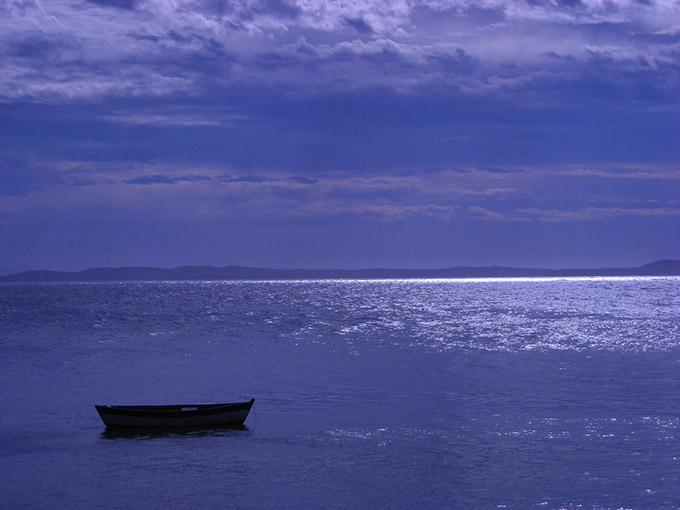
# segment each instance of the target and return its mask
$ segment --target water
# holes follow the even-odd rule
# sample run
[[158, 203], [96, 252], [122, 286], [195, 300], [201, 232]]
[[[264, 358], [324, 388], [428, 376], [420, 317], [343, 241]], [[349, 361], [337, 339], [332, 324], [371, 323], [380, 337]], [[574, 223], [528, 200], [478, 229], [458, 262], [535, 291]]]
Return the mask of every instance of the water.
[[[243, 508], [680, 509], [680, 278], [614, 279], [255, 282], [151, 282], [0, 284], [0, 490], [3, 508]], [[246, 400], [257, 398], [245, 429], [123, 436], [106, 432], [94, 410], [93, 404], [178, 403]]]

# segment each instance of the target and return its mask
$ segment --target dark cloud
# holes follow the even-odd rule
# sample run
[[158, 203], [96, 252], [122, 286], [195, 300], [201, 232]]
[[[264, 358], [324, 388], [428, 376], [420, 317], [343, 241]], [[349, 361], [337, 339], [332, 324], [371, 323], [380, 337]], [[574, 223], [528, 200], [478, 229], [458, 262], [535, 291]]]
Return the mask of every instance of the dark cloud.
[[512, 169], [507, 169], [495, 167], [478, 167], [477, 169], [481, 171], [490, 173], [499, 174], [510, 174], [515, 173], [522, 172], [522, 170]]
[[553, 51], [548, 51], [543, 54], [543, 55], [548, 58], [559, 60], [575, 61], [575, 57], [569, 55], [560, 55]]
[[198, 182], [211, 181], [212, 179], [211, 177], [202, 175], [189, 175], [187, 176], [183, 176], [175, 178], [176, 183], [177, 182]]
[[344, 23], [351, 28], [355, 30], [359, 33], [365, 35], [369, 35], [373, 33], [373, 29], [367, 21], [361, 17], [352, 18], [346, 17], [344, 19]]
[[296, 19], [303, 11], [296, 3], [283, 0], [264, 0], [255, 9], [261, 12], [271, 13], [286, 18]]
[[581, 0], [524, 0], [529, 6], [542, 8], [547, 9], [572, 8], [585, 7], [585, 6]]
[[139, 0], [87, 0], [88, 2], [96, 4], [107, 7], [130, 10], [134, 9], [138, 3]]
[[74, 176], [68, 179], [68, 184], [74, 186], [97, 186], [102, 184], [99, 181], [88, 179], [77, 176]]
[[234, 2], [230, 0], [200, 0], [195, 2], [194, 3], [194, 7], [197, 11], [214, 17], [221, 18], [234, 11]]
[[125, 183], [130, 184], [144, 185], [151, 184], [173, 184], [177, 182], [177, 179], [169, 177], [162, 175], [146, 175], [130, 179], [124, 180]]
[[427, 59], [438, 69], [447, 73], [462, 74], [472, 74], [479, 63], [479, 59], [467, 54], [462, 48], [457, 48], [451, 53], [437, 53], [427, 56]]
[[186, 182], [195, 183], [213, 180], [211, 177], [203, 175], [185, 175], [172, 177], [160, 174], [155, 174], [153, 175], [143, 175], [138, 177], [122, 180], [127, 184], [147, 185], [150, 184], [175, 184], [181, 182]]
[[288, 177], [288, 181], [289, 180], [299, 184], [315, 184], [319, 182], [318, 179], [316, 179], [304, 176], [292, 176]]
[[35, 58], [40, 59], [44, 59], [58, 51], [55, 47], [55, 41], [50, 41], [48, 38], [35, 35], [16, 42], [9, 44], [6, 51], [6, 54], [11, 57], [16, 57], [30, 59]]
[[568, 7], [572, 8], [577, 7], [582, 7], [583, 5], [582, 1], [580, 0], [557, 0], [558, 5], [562, 7]]
[[265, 176], [257, 175], [245, 175], [247, 176], [229, 177], [222, 177], [219, 179], [221, 182], [236, 183], [262, 183], [267, 182], [271, 180], [271, 178]]

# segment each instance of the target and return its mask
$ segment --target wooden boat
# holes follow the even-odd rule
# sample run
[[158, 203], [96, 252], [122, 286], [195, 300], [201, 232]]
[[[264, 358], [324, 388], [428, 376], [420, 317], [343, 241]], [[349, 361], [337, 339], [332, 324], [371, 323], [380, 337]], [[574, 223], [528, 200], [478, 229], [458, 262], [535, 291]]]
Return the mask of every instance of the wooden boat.
[[104, 424], [108, 427], [153, 428], [202, 428], [243, 425], [254, 402], [254, 398], [247, 402], [212, 404], [180, 405], [123, 406], [94, 405]]

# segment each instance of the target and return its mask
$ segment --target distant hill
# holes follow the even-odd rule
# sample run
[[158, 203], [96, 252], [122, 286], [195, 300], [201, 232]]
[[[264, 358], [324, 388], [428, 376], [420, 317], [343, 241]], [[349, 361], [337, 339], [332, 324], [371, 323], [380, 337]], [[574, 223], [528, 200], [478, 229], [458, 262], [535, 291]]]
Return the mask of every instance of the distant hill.
[[662, 260], [634, 268], [566, 269], [525, 269], [494, 266], [490, 267], [456, 267], [441, 269], [370, 269], [349, 270], [335, 269], [322, 270], [300, 269], [275, 269], [238, 266], [215, 267], [211, 266], [185, 266], [169, 269], [150, 267], [93, 268], [77, 272], [64, 272], [43, 270], [19, 272], [15, 274], [0, 276], [0, 282], [56, 281], [158, 281], [199, 280], [270, 280], [353, 279], [396, 279], [443, 278], [536, 277], [598, 276], [680, 276], [680, 260]]

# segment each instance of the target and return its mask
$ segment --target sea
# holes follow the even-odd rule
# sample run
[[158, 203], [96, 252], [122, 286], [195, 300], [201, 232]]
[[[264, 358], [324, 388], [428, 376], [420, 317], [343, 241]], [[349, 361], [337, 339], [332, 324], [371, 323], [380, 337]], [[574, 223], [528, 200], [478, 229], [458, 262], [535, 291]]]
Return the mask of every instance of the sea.
[[[553, 278], [511, 279], [0, 283], [0, 507], [10, 509], [277, 509], [680, 509], [680, 277], [656, 278]], [[95, 404], [181, 404], [242, 401], [256, 399], [243, 428], [180, 432], [164, 431], [122, 433], [106, 429], [94, 409]]]

